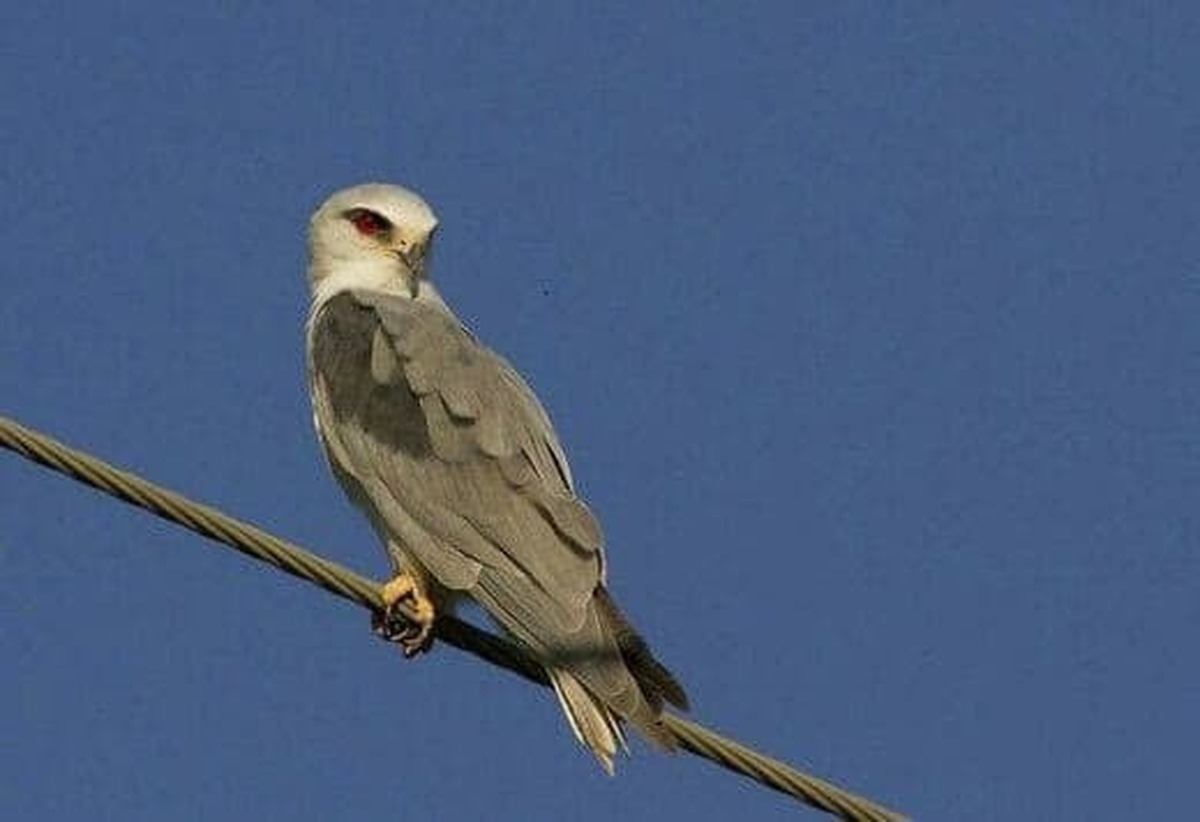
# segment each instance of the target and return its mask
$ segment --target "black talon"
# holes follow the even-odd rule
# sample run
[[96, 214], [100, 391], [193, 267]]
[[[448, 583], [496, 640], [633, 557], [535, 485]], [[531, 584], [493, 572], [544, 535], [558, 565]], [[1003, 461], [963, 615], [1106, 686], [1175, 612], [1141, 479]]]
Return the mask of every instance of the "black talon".
[[432, 633], [431, 626], [419, 624], [409, 620], [396, 610], [389, 609], [372, 613], [372, 629], [375, 635], [386, 641], [401, 645], [405, 658], [410, 658], [429, 649], [432, 644]]

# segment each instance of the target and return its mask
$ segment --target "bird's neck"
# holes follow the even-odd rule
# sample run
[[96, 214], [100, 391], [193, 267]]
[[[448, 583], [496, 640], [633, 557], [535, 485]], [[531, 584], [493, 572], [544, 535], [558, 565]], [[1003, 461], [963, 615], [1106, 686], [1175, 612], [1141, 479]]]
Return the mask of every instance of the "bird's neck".
[[322, 266], [315, 263], [310, 266], [310, 281], [314, 303], [323, 303], [344, 290], [357, 289], [412, 295], [412, 274], [402, 267], [389, 261], [370, 260], [350, 262], [342, 261], [334, 265]]
[[403, 266], [384, 261], [343, 262], [323, 268], [316, 265], [310, 266], [310, 280], [312, 292], [312, 305], [314, 310], [341, 292], [348, 290], [366, 290], [434, 304], [445, 307], [443, 300], [432, 283], [423, 277], [417, 277]]

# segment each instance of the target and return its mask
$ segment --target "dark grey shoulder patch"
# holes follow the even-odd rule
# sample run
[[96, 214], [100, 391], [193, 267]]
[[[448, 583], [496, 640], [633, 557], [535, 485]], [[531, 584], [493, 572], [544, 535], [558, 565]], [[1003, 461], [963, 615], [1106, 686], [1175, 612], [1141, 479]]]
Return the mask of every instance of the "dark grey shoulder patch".
[[339, 424], [356, 426], [380, 444], [417, 456], [427, 455], [431, 449], [424, 416], [417, 399], [404, 380], [395, 355], [376, 347], [387, 339], [375, 310], [360, 303], [351, 292], [334, 296], [323, 305], [314, 321], [312, 347], [314, 375], [323, 388], [328, 406]]

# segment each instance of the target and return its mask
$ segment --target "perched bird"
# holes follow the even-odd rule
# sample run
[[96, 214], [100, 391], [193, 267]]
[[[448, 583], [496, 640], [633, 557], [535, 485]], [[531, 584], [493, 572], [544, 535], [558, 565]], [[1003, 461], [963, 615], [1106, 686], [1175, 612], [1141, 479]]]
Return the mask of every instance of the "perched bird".
[[428, 278], [429, 251], [438, 220], [417, 194], [393, 185], [365, 184], [334, 193], [312, 216], [309, 231], [309, 277], [313, 299], [307, 327], [308, 371], [318, 437], [334, 473], [351, 500], [366, 513], [392, 560], [396, 576], [383, 589], [389, 612], [402, 602], [419, 618], [395, 636], [409, 657], [430, 647], [433, 622], [464, 596], [473, 600], [545, 667], [574, 733], [610, 773], [626, 722], [661, 748], [672, 749], [677, 742], [660, 717], [665, 702], [686, 709], [686, 693], [624, 617], [606, 589], [603, 538], [596, 519], [576, 495], [568, 463], [546, 413], [527, 383], [503, 358], [479, 343], [452, 313]]

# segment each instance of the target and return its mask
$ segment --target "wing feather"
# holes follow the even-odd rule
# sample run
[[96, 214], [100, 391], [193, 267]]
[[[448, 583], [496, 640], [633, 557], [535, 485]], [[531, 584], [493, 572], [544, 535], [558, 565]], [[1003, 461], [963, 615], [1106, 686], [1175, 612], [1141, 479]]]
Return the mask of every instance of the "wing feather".
[[[342, 441], [337, 452], [350, 476], [378, 478], [366, 492], [367, 500], [378, 507], [381, 495], [399, 504], [435, 541], [437, 551], [449, 550], [493, 573], [493, 598], [505, 601], [506, 584], [514, 597], [534, 605], [522, 618], [533, 637], [579, 630], [602, 571], [602, 535], [596, 520], [573, 492], [565, 460], [544, 412], [529, 388], [501, 357], [484, 348], [442, 307], [370, 292], [347, 292], [328, 301], [314, 320], [313, 360], [315, 388], [327, 399], [328, 414], [322, 425], [323, 437]], [[404, 545], [429, 570], [439, 564], [421, 546]], [[453, 574], [460, 583], [472, 574]], [[365, 341], [357, 351], [352, 339]], [[512, 603], [510, 610], [526, 610]]]

